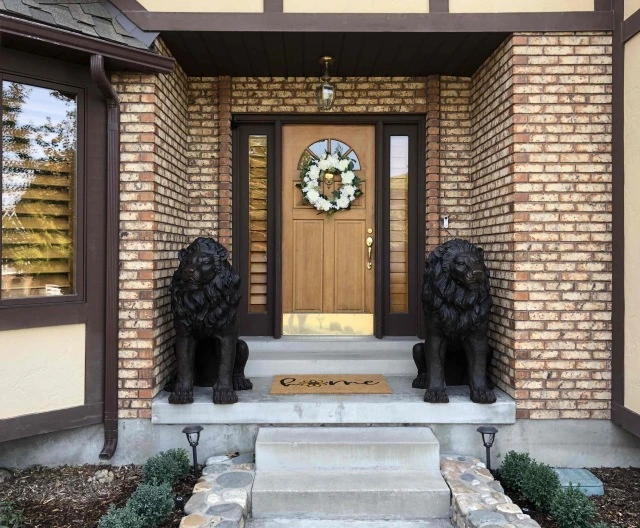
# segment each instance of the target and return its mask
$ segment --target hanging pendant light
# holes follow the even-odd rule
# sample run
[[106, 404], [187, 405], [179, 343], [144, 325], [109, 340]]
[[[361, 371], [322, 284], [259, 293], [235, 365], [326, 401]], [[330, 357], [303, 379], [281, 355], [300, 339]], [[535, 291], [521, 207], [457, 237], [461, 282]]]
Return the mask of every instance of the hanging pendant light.
[[324, 74], [322, 78], [322, 83], [317, 86], [316, 91], [317, 105], [319, 110], [326, 111], [332, 108], [335, 98], [335, 86], [330, 82], [329, 68], [334, 62], [333, 58], [329, 56], [322, 56], [319, 62], [324, 65]]

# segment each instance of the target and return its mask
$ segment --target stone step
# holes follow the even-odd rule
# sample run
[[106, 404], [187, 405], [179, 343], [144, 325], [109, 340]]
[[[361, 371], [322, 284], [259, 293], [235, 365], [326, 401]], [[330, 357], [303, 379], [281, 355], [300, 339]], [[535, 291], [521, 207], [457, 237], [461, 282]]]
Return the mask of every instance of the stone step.
[[352, 519], [338, 520], [301, 519], [290, 518], [286, 519], [257, 519], [251, 520], [246, 524], [246, 528], [453, 528], [449, 519], [414, 520], [410, 521], [404, 520], [400, 521], [386, 520], [354, 520]]
[[450, 503], [450, 491], [439, 471], [400, 471], [396, 470], [354, 471], [265, 471], [257, 469], [252, 494], [252, 514], [254, 518], [273, 518], [294, 517], [310, 519], [377, 519], [381, 520], [445, 518], [448, 514]]
[[416, 337], [406, 337], [377, 339], [373, 337], [292, 337], [278, 339], [263, 337], [250, 337], [244, 338], [250, 349], [250, 358], [244, 371], [248, 377], [263, 377], [294, 373], [299, 374], [368, 374], [375, 373], [390, 376], [415, 376], [417, 370], [412, 357], [412, 346], [420, 340]]
[[432, 432], [428, 427], [298, 427], [294, 428], [274, 427], [272, 428], [260, 428], [256, 442], [256, 458], [258, 470], [339, 470], [379, 469], [394, 470], [438, 470], [440, 463], [439, 443]]

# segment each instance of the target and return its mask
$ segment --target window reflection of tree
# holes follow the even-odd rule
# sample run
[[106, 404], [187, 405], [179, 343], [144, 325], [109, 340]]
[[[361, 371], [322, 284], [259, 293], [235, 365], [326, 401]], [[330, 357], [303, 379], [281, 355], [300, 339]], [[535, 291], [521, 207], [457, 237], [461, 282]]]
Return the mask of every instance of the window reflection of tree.
[[57, 295], [72, 292], [73, 234], [77, 110], [75, 95], [14, 82], [3, 82], [2, 129], [2, 297], [20, 297], [44, 295]]

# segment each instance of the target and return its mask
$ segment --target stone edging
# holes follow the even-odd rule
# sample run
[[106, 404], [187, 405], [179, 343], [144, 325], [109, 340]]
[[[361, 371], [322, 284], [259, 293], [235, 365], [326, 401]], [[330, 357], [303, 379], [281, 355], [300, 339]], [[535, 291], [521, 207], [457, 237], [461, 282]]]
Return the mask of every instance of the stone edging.
[[451, 523], [458, 528], [481, 528], [485, 527], [498, 528], [540, 528], [539, 524], [524, 513], [505, 493], [500, 483], [496, 481], [483, 463], [475, 457], [454, 455], [441, 455], [441, 472], [452, 492], [451, 509]]
[[180, 528], [208, 528], [212, 527], [225, 528], [243, 528], [249, 512], [251, 503], [251, 491], [255, 475], [254, 453], [246, 453], [234, 458], [226, 456], [214, 456], [207, 459], [202, 475], [194, 487], [193, 494], [185, 506], [185, 517], [181, 520]]

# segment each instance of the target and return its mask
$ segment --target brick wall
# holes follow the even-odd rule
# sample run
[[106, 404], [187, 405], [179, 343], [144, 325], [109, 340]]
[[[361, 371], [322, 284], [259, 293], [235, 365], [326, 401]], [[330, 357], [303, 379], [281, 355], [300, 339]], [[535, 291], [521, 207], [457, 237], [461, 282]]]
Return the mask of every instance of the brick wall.
[[[179, 66], [172, 75], [114, 74], [111, 79], [121, 100], [121, 189], [119, 302], [120, 312], [119, 335], [119, 417], [124, 418], [150, 418], [150, 400], [159, 390], [173, 363], [173, 334], [167, 286], [176, 263], [177, 250], [188, 240], [185, 234], [189, 219], [186, 147], [187, 129], [187, 78]], [[158, 47], [162, 53], [168, 54], [161, 42]]]
[[470, 113], [471, 159], [470, 169], [471, 187], [469, 194], [469, 227], [468, 232], [470, 239], [484, 249], [487, 264], [492, 273], [493, 316], [490, 327], [490, 343], [494, 352], [492, 374], [498, 386], [510, 394], [514, 395], [514, 288], [515, 284], [513, 266], [514, 256], [513, 169], [513, 82], [512, 39], [508, 39], [482, 66], [471, 79]]
[[454, 236], [466, 236], [484, 248], [491, 271], [494, 302], [490, 339], [496, 353], [491, 370], [498, 386], [516, 398], [519, 418], [610, 418], [611, 302], [611, 36], [603, 33], [551, 33], [547, 34], [517, 34], [507, 40], [470, 79], [444, 77], [440, 79], [439, 123], [440, 143], [440, 214], [450, 212], [452, 228], [447, 233], [440, 229], [440, 242]]
[[611, 308], [611, 36], [603, 33], [546, 34], [518, 34], [513, 39], [514, 187], [515, 257], [514, 270], [517, 281], [514, 286], [516, 395], [519, 418], [610, 418]]
[[219, 110], [219, 78], [188, 78], [188, 130], [187, 157], [188, 171], [189, 222], [186, 232], [190, 239], [202, 235], [219, 238], [219, 184], [218, 157], [220, 141]]

